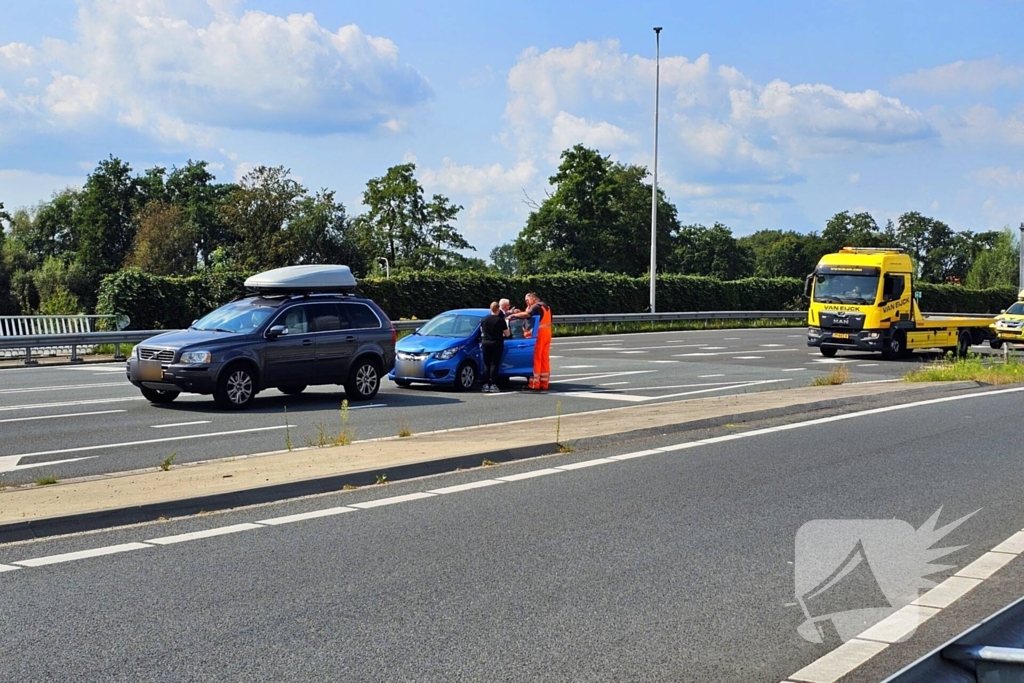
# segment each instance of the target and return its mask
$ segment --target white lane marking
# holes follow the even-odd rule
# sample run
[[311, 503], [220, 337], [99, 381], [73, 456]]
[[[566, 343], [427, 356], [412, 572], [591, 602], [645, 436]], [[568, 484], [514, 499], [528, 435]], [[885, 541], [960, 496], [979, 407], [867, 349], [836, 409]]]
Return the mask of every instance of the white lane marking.
[[955, 576], [984, 580], [990, 577], [997, 571], [1014, 559], [1018, 555], [1007, 553], [990, 551], [984, 554], [976, 560], [955, 572]]
[[0, 473], [16, 471], [27, 469], [68, 463], [98, 457], [96, 456], [90, 456], [27, 464], [20, 466], [19, 461], [22, 456], [0, 456]]
[[787, 335], [787, 338], [803, 338], [807, 335]]
[[141, 400], [147, 400], [141, 396], [132, 396], [132, 397], [71, 401], [36, 404], [31, 404], [8, 406], [4, 406], [0, 407], [0, 412], [5, 412], [21, 410], [42, 409], [48, 408], [63, 407], [106, 404], [118, 402]]
[[[674, 345], [665, 343], [663, 346], [657, 346], [635, 347], [632, 350], [636, 351], [641, 350], [659, 350], [669, 348], [688, 348], [704, 346], [703, 344], [690, 344]], [[581, 348], [573, 349], [573, 351], [610, 351], [621, 352], [620, 348], [616, 347], [589, 347], [585, 348]]]
[[619, 381], [621, 382], [616, 382], [602, 383], [597, 386], [615, 386], [626, 385], [630, 384], [630, 382], [624, 381]]
[[570, 379], [555, 379], [551, 380], [551, 384], [570, 382], [576, 382], [594, 379], [609, 379], [614, 377], [629, 376], [641, 374], [648, 374], [658, 372], [655, 370], [648, 370], [644, 371], [634, 371], [610, 372], [573, 377]]
[[0, 573], [13, 571], [21, 568], [19, 567], [10, 565], [6, 565], [0, 564]]
[[53, 419], [58, 419], [78, 417], [110, 414], [128, 412], [124, 409], [116, 409], [118, 410], [96, 411], [55, 415], [48, 415], [16, 418], [0, 419], [0, 423], [4, 423]]
[[356, 508], [341, 506], [308, 512], [295, 514], [260, 520], [258, 520], [254, 523], [261, 525], [275, 526], [279, 525], [304, 521], [310, 519], [326, 517], [356, 511]]
[[[56, 454], [100, 450], [172, 441], [225, 436], [274, 430], [285, 429], [285, 425], [254, 428], [202, 434], [184, 435], [119, 443], [77, 447], [5, 456], [0, 456], [0, 462], [5, 458], [22, 458]], [[1, 465], [0, 471], [4, 471]]]
[[743, 338], [733, 337], [726, 337], [728, 338], [723, 338], [723, 340], [728, 340], [726, 341], [733, 340], [740, 340]]
[[574, 369], [591, 368], [598, 367], [594, 365], [568, 365], [566, 366], [562, 366], [563, 369]]
[[888, 644], [873, 641], [859, 640], [855, 638], [846, 642], [814, 662], [788, 677], [795, 681], [810, 683], [833, 683], [846, 674], [876, 656], [887, 648]]
[[[639, 403], [637, 402], [653, 401], [731, 389], [737, 389], [761, 385], [789, 381], [787, 380], [761, 380], [758, 381], [716, 383], [710, 388], [692, 391], [653, 396], [642, 396], [631, 394], [615, 393], [617, 390], [610, 390], [606, 393], [582, 391], [551, 392], [553, 395], [599, 399]], [[685, 387], [690, 386], [707, 386], [702, 384], [683, 385], [664, 387], [632, 387], [631, 390], [650, 390]]]
[[981, 579], [975, 579], [957, 576], [951, 576], [927, 592], [911, 604], [944, 609], [961, 597], [982, 583]]
[[560, 392], [556, 395], [568, 396], [580, 398], [600, 399], [627, 402], [641, 402], [649, 400], [650, 397], [622, 394], [604, 393], [580, 391], [578, 392]]
[[865, 364], [859, 364], [855, 367], [874, 367], [878, 365], [877, 363], [869, 363]]
[[144, 549], [154, 547], [146, 543], [136, 542], [107, 546], [93, 549], [48, 556], [15, 562], [13, 564], [25, 567], [37, 567], [66, 562]]
[[786, 369], [783, 369], [780, 371], [785, 372], [791, 372], [802, 371], [807, 370], [804, 368], [790, 368]]
[[858, 635], [858, 639], [876, 641], [891, 644], [903, 641], [913, 634], [919, 626], [942, 610], [916, 605], [906, 605], [875, 624]]
[[827, 364], [834, 364], [856, 362], [852, 359], [832, 358], [817, 358], [813, 360], [810, 363]]
[[724, 373], [719, 373], [717, 374], [713, 374], [701, 375], [697, 377], [699, 378], [710, 378], [721, 377], [725, 376]]
[[674, 356], [679, 357], [691, 357], [714, 356], [721, 355], [720, 353], [714, 352], [689, 352], [691, 353], [677, 354], [673, 354]]
[[735, 356], [732, 358], [737, 359], [743, 360], [758, 359], [764, 359], [764, 356]]
[[545, 469], [534, 470], [496, 478], [497, 480], [505, 482], [512, 482], [563, 472], [563, 470], [552, 468], [543, 468]]
[[651, 449], [613, 456], [609, 456], [610, 459], [618, 461], [632, 459], [651, 455], [660, 454], [660, 450]]
[[1024, 531], [1019, 531], [1008, 538], [993, 548], [993, 552], [1000, 552], [1016, 554], [1024, 553]]
[[435, 494], [424, 492], [413, 493], [374, 500], [361, 503], [350, 504], [351, 507], [362, 509], [368, 509], [376, 507], [380, 507], [415, 500], [434, 497]]
[[758, 346], [768, 348], [785, 347], [785, 344], [776, 344], [772, 343], [774, 344], [761, 344]]
[[121, 388], [135, 389], [136, 388], [126, 380], [122, 382], [70, 385], [37, 387], [26, 387], [6, 389], [0, 390], [0, 394], [13, 394], [52, 391], [69, 391], [79, 389], [108, 388], [116, 387]]
[[703, 351], [714, 350], [719, 350], [726, 349], [729, 347], [719, 346], [705, 346], [700, 348], [699, 350]]
[[621, 350], [617, 353], [624, 354], [643, 354], [648, 352], [644, 350], [643, 350]]
[[[587, 336], [586, 338], [577, 340], [553, 340], [552, 345], [555, 346], [569, 345], [586, 344], [594, 343], [594, 336]], [[602, 342], [619, 342], [623, 341], [623, 338], [602, 338]], [[602, 335], [595, 335], [599, 337]]]
[[438, 494], [450, 494], [504, 483], [495, 479], [487, 479], [485, 480], [477, 481], [464, 484], [445, 487], [430, 490], [429, 493]]
[[681, 361], [671, 360], [650, 360], [649, 363], [662, 364], [671, 364], [678, 363]]
[[553, 469], [565, 470], [569, 471], [604, 464], [612, 463], [616, 461], [610, 458], [609, 458], [597, 458], [590, 460], [586, 460], [559, 466]]
[[178, 423], [167, 424], [157, 425], [152, 425], [151, 428], [171, 428], [176, 427], [189, 426], [201, 424], [207, 424], [211, 423], [211, 420], [201, 420], [197, 421]]
[[740, 353], [761, 353], [790, 352], [797, 351], [797, 349], [786, 348], [782, 349], [765, 349], [735, 350], [723, 351], [693, 352], [681, 354], [672, 354], [677, 357], [698, 356], [719, 356], [730, 355]]
[[556, 355], [549, 355], [549, 359], [558, 359], [562, 358], [562, 356]]
[[146, 540], [145, 543], [159, 545], [168, 545], [206, 538], [242, 532], [243, 531], [254, 530], [262, 528], [262, 525], [254, 523], [242, 523], [193, 532], [155, 538]]

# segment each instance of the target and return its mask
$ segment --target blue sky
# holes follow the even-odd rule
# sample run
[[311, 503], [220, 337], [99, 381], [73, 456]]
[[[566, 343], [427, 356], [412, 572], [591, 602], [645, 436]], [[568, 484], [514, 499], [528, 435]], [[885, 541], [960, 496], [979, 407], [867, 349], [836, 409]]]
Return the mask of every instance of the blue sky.
[[723, 222], [740, 235], [763, 229], [820, 230], [829, 216], [841, 210], [869, 210], [880, 223], [915, 209], [960, 229], [989, 230], [1024, 221], [1024, 51], [1016, 34], [1024, 23], [1023, 2], [860, 2], [850, 0], [684, 2], [434, 2], [293, 0], [49, 0], [35, 3], [6, 2], [0, 20], [0, 198], [9, 208], [34, 204], [62, 186], [80, 184], [86, 173], [111, 152], [141, 169], [205, 158], [222, 180], [234, 180], [257, 164], [285, 165], [309, 187], [331, 187], [355, 214], [365, 182], [394, 164], [414, 159], [426, 191], [444, 193], [465, 207], [459, 226], [481, 255], [519, 233], [528, 212], [523, 197], [542, 198], [561, 149], [581, 141], [621, 161], [650, 164], [653, 127], [653, 26], [662, 25], [660, 183], [686, 222]]

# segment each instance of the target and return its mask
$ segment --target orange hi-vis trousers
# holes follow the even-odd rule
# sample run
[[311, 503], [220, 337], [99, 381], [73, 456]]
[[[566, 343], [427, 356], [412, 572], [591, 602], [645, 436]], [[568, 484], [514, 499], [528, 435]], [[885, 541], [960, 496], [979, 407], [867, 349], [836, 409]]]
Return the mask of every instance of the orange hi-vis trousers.
[[552, 334], [552, 317], [550, 307], [542, 303], [542, 313], [536, 332], [536, 338], [534, 355], [533, 374], [528, 384], [529, 389], [548, 390], [550, 378], [550, 350]]

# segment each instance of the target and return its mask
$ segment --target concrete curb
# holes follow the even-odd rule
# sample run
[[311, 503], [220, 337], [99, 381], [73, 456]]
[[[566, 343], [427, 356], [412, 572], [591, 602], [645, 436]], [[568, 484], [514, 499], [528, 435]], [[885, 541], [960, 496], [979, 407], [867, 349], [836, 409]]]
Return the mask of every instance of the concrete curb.
[[[348, 485], [360, 487], [376, 483], [376, 476], [385, 471], [390, 482], [479, 467], [485, 459], [500, 463], [508, 463], [558, 453], [560, 445], [552, 441], [510, 448], [495, 449], [389, 467], [378, 467], [371, 469], [156, 503], [0, 524], [0, 544], [23, 541], [154, 521], [162, 518], [179, 517], [338, 491]], [[735, 413], [730, 415], [674, 423], [657, 427], [646, 427], [619, 433], [566, 440], [576, 448], [592, 448], [618, 443], [625, 439], [639, 439], [715, 428], [734, 423], [773, 419], [817, 411], [839, 409], [869, 402], [876, 404], [897, 404], [906, 400], [901, 391], [889, 394], [833, 398], [776, 408]], [[975, 382], [958, 382], [929, 387], [925, 395], [942, 395], [961, 391], [969, 387], [982, 388]]]

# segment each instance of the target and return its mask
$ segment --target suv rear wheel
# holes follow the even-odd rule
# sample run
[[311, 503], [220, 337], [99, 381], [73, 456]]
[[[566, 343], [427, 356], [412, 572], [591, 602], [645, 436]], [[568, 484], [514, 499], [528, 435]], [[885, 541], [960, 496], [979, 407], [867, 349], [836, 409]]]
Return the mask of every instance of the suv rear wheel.
[[376, 395], [379, 389], [382, 372], [379, 362], [371, 357], [364, 357], [357, 360], [351, 369], [349, 377], [344, 386], [347, 397], [351, 401], [365, 401], [372, 400]]
[[221, 374], [214, 396], [216, 402], [220, 407], [230, 409], [244, 409], [250, 405], [256, 395], [256, 379], [252, 370], [245, 365], [231, 365]]

